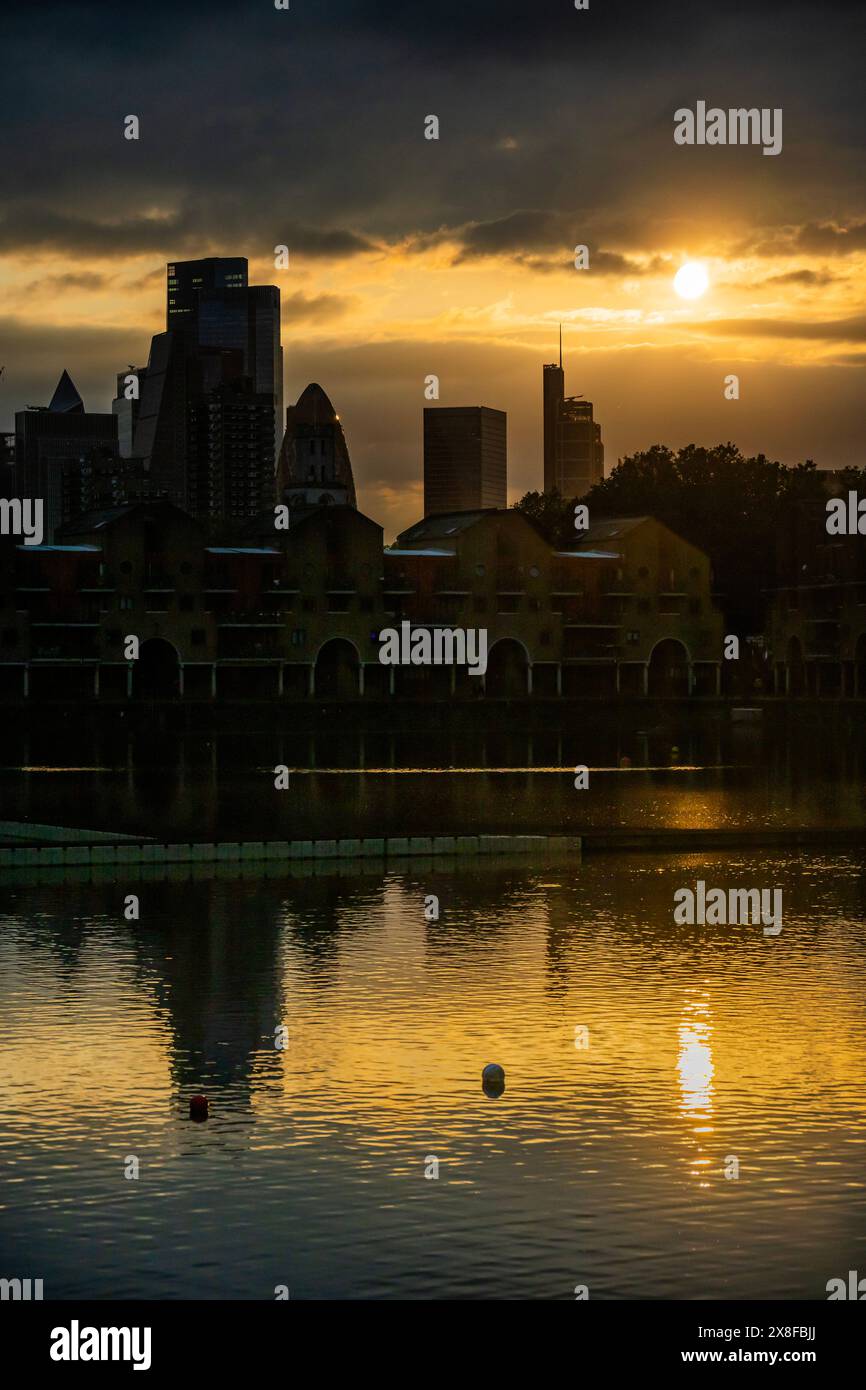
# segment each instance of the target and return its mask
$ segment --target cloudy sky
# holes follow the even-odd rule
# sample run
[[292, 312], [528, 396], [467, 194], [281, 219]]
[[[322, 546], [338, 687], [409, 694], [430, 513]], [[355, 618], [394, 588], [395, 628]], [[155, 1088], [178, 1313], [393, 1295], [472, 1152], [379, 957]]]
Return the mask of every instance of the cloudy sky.
[[[810, 456], [822, 467], [862, 461], [864, 367], [866, 363], [866, 164], [862, 59], [866, 26], [861, 2], [593, 0], [584, 12], [568, 0], [293, 0], [285, 12], [268, 0], [187, 0], [131, 6], [66, 2], [4, 8], [0, 227], [0, 429], [26, 404], [46, 403], [62, 368], [67, 367], [90, 409], [109, 409], [116, 371], [146, 361], [150, 336], [164, 326], [165, 261], [210, 254], [247, 255], [253, 281], [281, 286], [287, 402], [312, 379], [325, 386], [345, 424], [362, 507], [392, 533], [421, 512], [421, 420], [426, 375], [440, 378], [440, 404], [483, 404], [508, 410], [511, 499], [541, 483], [541, 366], [555, 356], [559, 322], [563, 324], [567, 391], [591, 398], [602, 426], [607, 462], [649, 444], [732, 441], [791, 463]], [[714, 107], [782, 108], [784, 148], [772, 158], [755, 146], [678, 146], [673, 112], [702, 100]], [[697, 259], [711, 283], [701, 298], [683, 300], [672, 286], [678, 268]], [[740, 400], [725, 400], [724, 377], [739, 375]], [[140, 140], [122, 138], [128, 114], [140, 117]], [[274, 246], [290, 247], [289, 269], [274, 270]], [[589, 269], [574, 269], [575, 245], [589, 246]], [[439, 118], [439, 140], [423, 138], [428, 115]]]

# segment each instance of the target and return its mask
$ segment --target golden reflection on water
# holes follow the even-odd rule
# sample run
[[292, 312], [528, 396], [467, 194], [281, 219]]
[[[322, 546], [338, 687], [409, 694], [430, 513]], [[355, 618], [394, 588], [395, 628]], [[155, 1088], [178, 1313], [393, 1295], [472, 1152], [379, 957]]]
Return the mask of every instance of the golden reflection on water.
[[[202, 1266], [224, 1268], [208, 1244], [226, 1227], [237, 1243], [230, 1268], [250, 1279], [263, 1251], [292, 1249], [311, 1290], [346, 1296], [395, 1289], [446, 1295], [480, 1291], [481, 1268], [496, 1268], [495, 1293], [558, 1296], [558, 1272], [584, 1260], [595, 1287], [613, 1296], [646, 1296], [640, 1259], [652, 1257], [655, 1296], [718, 1296], [735, 1270], [738, 1296], [811, 1296], [866, 1236], [863, 1172], [866, 1118], [862, 864], [840, 856], [642, 855], [557, 863], [555, 873], [508, 862], [293, 879], [143, 883], [141, 923], [122, 921], [123, 886], [82, 884], [0, 893], [0, 1041], [7, 1058], [0, 1164], [2, 1219], [24, 1235], [50, 1211], [49, 1267], [74, 1247], [82, 1210], [109, 1252], [126, 1226], [147, 1238], [154, 1277], [169, 1278], [174, 1202], [191, 1203], [203, 1213], [205, 1247], [177, 1287], [195, 1297]], [[776, 940], [750, 928], [703, 930], [673, 926], [673, 891], [698, 876], [717, 884], [776, 882], [784, 887], [785, 927]], [[146, 1202], [117, 1182], [124, 1154], [146, 1155]], [[497, 1101], [482, 1093], [481, 1068], [493, 1060], [505, 1067], [506, 1089]], [[184, 1104], [200, 1088], [212, 1101], [208, 1125], [190, 1126]], [[438, 1263], [412, 1262], [413, 1244], [435, 1242]], [[439, 1183], [424, 1182], [423, 1161], [431, 1153], [442, 1163]], [[426, 921], [423, 904], [431, 892], [441, 900], [439, 921]], [[727, 1155], [743, 1155], [740, 1181], [725, 1178]], [[275, 1049], [274, 1028], [288, 1027], [289, 1047]], [[323, 1252], [323, 1267], [303, 1264], [313, 1249]], [[69, 1260], [68, 1287], [85, 1277]]]
[[[688, 1000], [678, 1031], [679, 1051], [677, 1065], [681, 1099], [680, 1111], [689, 1124], [690, 1133], [695, 1136], [712, 1134], [713, 1094], [714, 1063], [711, 1044], [712, 1028], [708, 990]], [[712, 1161], [705, 1151], [702, 1141], [698, 1138], [690, 1164], [692, 1176], [705, 1177], [702, 1171]], [[694, 1121], [705, 1121], [701, 1125]]]

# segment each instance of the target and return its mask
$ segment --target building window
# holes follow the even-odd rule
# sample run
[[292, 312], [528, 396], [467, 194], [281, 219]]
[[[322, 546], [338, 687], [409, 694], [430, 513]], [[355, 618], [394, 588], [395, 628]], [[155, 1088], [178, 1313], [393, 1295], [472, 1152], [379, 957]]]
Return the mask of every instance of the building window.
[[7, 628], [3, 630], [2, 637], [2, 644], [7, 647], [16, 645], [18, 641], [18, 633], [16, 629]]
[[475, 613], [483, 613], [487, 611], [487, 600], [483, 597], [475, 597], [473, 606]]
[[302, 601], [302, 610], [305, 612], [315, 612], [317, 608], [317, 602], [315, 598], [304, 598]]
[[194, 596], [190, 594], [184, 594], [179, 597], [179, 606], [180, 610], [186, 612], [193, 611], [195, 605]]
[[134, 606], [134, 599], [130, 596], [121, 596], [119, 605], [122, 610], [131, 610]]
[[627, 644], [632, 645], [638, 645], [640, 634], [638, 630], [629, 630], [626, 635]]
[[550, 632], [547, 630], [542, 630], [540, 634], [540, 642], [542, 646], [548, 646], [550, 643]]
[[702, 610], [701, 598], [691, 598], [689, 601], [689, 612], [694, 615], [700, 614]]
[[369, 613], [373, 611], [374, 605], [372, 597], [366, 596], [362, 596], [360, 599], [360, 611], [364, 613]]
[[206, 633], [205, 629], [193, 629], [191, 632], [191, 644], [195, 646], [200, 646], [205, 644], [206, 640]]

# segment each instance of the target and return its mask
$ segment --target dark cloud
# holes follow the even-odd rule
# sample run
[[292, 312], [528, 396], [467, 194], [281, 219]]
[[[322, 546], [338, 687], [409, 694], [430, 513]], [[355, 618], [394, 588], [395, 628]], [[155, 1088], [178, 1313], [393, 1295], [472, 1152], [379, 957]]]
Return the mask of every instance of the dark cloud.
[[[144, 7], [53, 0], [4, 6], [0, 253], [57, 255], [52, 278], [76, 275], [75, 258], [96, 257], [123, 280], [124, 261], [143, 255], [155, 266], [136, 284], [161, 290], [166, 259], [207, 254], [243, 254], [263, 264], [279, 243], [313, 264], [301, 297], [284, 301], [288, 400], [316, 378], [351, 412], [350, 439], [363, 478], [418, 481], [422, 379], [434, 369], [448, 382], [452, 403], [480, 400], [509, 409], [509, 467], [517, 485], [538, 483], [539, 354], [487, 344], [461, 352], [449, 344], [361, 346], [353, 353], [324, 353], [291, 324], [338, 317], [352, 305], [314, 280], [329, 258], [358, 257], [390, 244], [418, 250], [453, 239], [463, 263], [510, 257], [516, 273], [545, 275], [568, 265], [576, 243], [590, 246], [590, 274], [633, 276], [665, 268], [660, 251], [748, 241], [750, 254], [841, 257], [866, 245], [862, 8], [839, 0], [688, 0], [595, 0], [581, 13], [565, 0], [337, 0], [276, 11], [271, 0], [152, 0]], [[568, 386], [595, 396], [610, 458], [670, 434], [671, 418], [688, 438], [728, 437], [716, 367], [636, 351], [576, 355]], [[2, 321], [2, 419], [24, 403], [45, 401], [67, 366], [90, 408], [107, 407], [117, 368], [147, 359], [149, 330], [35, 327]], [[813, 384], [792, 369], [761, 377], [785, 395], [785, 408], [754, 385], [738, 407], [743, 447], [797, 458], [810, 451], [836, 463], [852, 456], [859, 375], [840, 365], [815, 412]], [[784, 153], [770, 160], [754, 149], [677, 148], [672, 141], [673, 112], [702, 98], [710, 104], [784, 107]], [[832, 323], [731, 319], [704, 324], [705, 334], [863, 341], [861, 318]], [[126, 113], [142, 118], [139, 142], [122, 139]], [[424, 116], [440, 116], [440, 141], [423, 140]], [[821, 288], [798, 264], [788, 285]]]
[[88, 290], [103, 290], [113, 284], [116, 279], [115, 275], [84, 271], [42, 276], [31, 283], [28, 289], [51, 293], [77, 289]]
[[804, 252], [822, 256], [846, 256], [863, 250], [866, 246], [866, 220], [859, 221], [855, 220], [846, 225], [835, 223], [809, 223], [799, 226], [786, 226], [770, 232], [764, 231], [742, 243], [739, 249], [740, 254], [768, 257], [793, 256]]
[[324, 321], [340, 317], [349, 311], [358, 302], [355, 298], [330, 294], [307, 296], [300, 291], [288, 296], [283, 295], [281, 299], [281, 321], [284, 329], [290, 329], [292, 323], [302, 321]]
[[702, 332], [742, 338], [766, 337], [792, 339], [860, 342], [866, 340], [866, 316], [835, 320], [793, 321], [759, 318], [741, 318], [708, 320], [692, 326]]
[[[168, 216], [136, 216], [103, 221], [55, 212], [43, 205], [20, 205], [0, 218], [0, 251], [49, 250], [73, 256], [117, 256], [159, 252], [168, 259], [186, 254], [200, 255], [224, 244], [224, 237], [208, 217], [194, 211]], [[373, 243], [366, 238], [342, 229], [319, 228], [288, 222], [277, 227], [283, 241], [274, 244], [288, 244], [290, 251], [310, 259], [353, 256], [373, 248]]]
[[760, 285], [802, 285], [810, 287], [823, 286], [835, 282], [841, 278], [828, 272], [820, 272], [807, 269], [802, 269], [767, 277]]

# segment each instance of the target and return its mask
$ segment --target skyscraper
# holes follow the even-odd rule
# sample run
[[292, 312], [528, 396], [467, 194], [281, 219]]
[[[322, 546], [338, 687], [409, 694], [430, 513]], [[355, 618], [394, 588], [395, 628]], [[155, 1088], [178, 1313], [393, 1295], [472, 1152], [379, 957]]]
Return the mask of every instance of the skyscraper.
[[[229, 521], [250, 516], [250, 497], [256, 495], [256, 509], [273, 503], [275, 492], [275, 468], [282, 432], [283, 391], [279, 288], [272, 286], [249, 286], [246, 258], [212, 258], [167, 264], [167, 331], [154, 337], [136, 414], [133, 453], [146, 460], [156, 495], [166, 496], [202, 519]], [[269, 411], [269, 431], [262, 433], [264, 412]]]
[[197, 339], [197, 326], [199, 297], [202, 292], [228, 288], [243, 289], [248, 286], [248, 262], [246, 257], [209, 257], [191, 261], [169, 263], [167, 267], [166, 328], [184, 333], [188, 331]]
[[507, 481], [506, 412], [486, 407], [428, 407], [424, 409], [424, 516], [447, 512], [507, 507]]
[[564, 376], [560, 333], [560, 362], [543, 365], [544, 492], [557, 491], [566, 499], [582, 496], [604, 477], [604, 454], [600, 424], [594, 421], [592, 403], [579, 397], [566, 397], [564, 393]]

